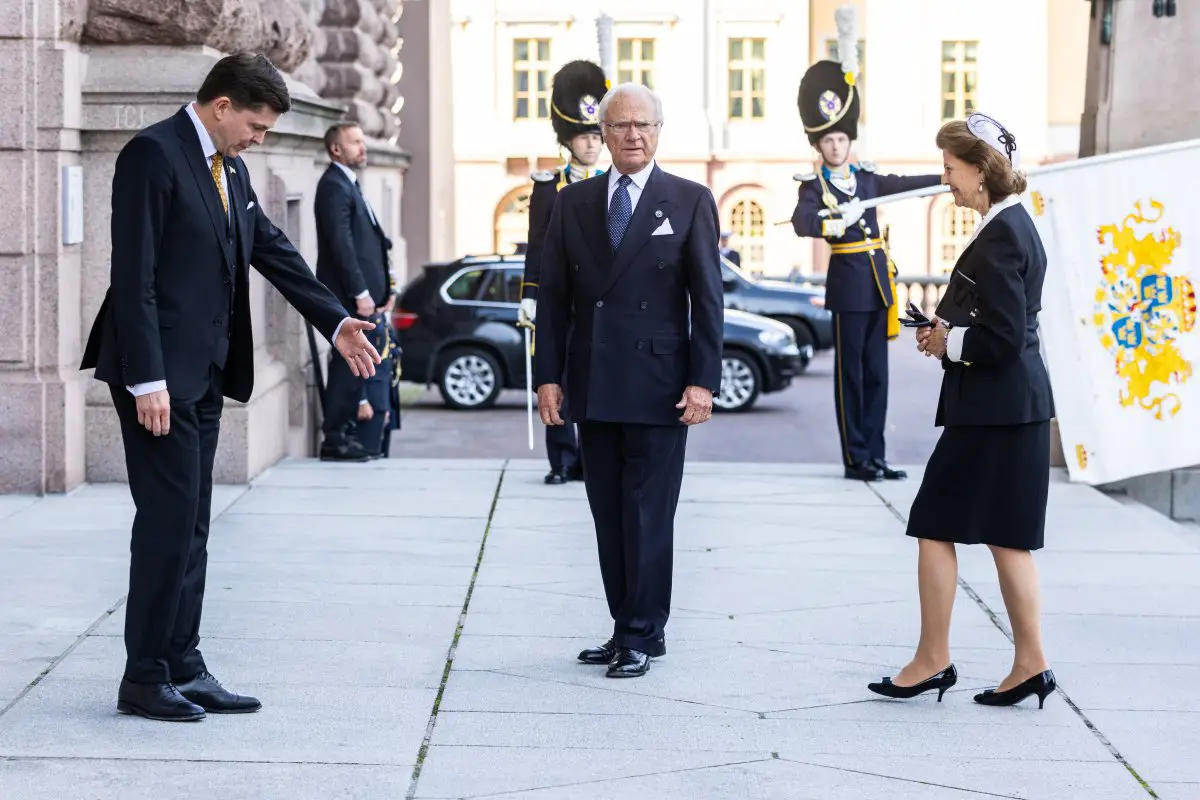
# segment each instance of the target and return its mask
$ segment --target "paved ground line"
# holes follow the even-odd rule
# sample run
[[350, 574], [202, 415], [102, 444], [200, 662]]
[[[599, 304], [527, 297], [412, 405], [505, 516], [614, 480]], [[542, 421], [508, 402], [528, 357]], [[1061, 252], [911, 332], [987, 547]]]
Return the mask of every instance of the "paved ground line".
[[499, 476], [478, 552], [476, 564], [469, 583], [458, 621], [448, 652], [439, 688], [433, 704], [423, 740], [418, 752], [406, 798], [411, 800], [415, 797], [424, 761], [427, 755], [441, 704], [451, 672], [456, 651], [463, 629], [484, 555], [493, 519], [500, 495], [507, 465], [505, 460]]

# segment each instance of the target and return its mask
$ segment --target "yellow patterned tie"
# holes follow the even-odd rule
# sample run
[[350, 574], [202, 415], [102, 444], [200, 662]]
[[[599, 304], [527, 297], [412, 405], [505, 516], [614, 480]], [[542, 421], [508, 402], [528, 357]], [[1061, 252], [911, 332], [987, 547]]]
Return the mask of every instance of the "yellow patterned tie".
[[218, 152], [213, 155], [211, 159], [211, 173], [219, 194], [221, 203], [227, 215], [229, 210], [228, 201], [222, 180], [223, 158], [222, 154]]

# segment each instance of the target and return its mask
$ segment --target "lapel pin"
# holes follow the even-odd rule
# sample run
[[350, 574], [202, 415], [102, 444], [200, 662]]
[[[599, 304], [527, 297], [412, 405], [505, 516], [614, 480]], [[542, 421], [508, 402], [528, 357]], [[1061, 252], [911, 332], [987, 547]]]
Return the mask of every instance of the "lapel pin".
[[664, 215], [663, 214], [661, 210], [656, 210], [655, 212], [655, 216], [656, 218], [660, 218]]

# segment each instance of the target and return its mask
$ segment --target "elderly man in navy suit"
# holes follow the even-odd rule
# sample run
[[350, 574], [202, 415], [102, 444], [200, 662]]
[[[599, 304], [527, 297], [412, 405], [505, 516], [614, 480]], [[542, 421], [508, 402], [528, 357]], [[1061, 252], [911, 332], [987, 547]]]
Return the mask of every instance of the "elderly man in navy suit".
[[544, 244], [539, 301], [539, 351], [535, 371], [542, 422], [562, 426], [563, 374], [567, 375], [571, 421], [578, 423], [587, 494], [595, 524], [603, 583], [614, 627], [608, 642], [578, 654], [583, 663], [608, 665], [608, 677], [644, 676], [652, 658], [665, 654], [665, 629], [670, 607], [674, 519], [681, 485], [688, 426], [709, 421], [721, 377], [723, 305], [716, 204], [707, 187], [664, 172], [653, 161], [663, 120], [660, 98], [641, 84], [622, 84], [606, 94], [600, 105], [601, 132], [614, 164], [606, 176], [565, 186], [557, 195]]

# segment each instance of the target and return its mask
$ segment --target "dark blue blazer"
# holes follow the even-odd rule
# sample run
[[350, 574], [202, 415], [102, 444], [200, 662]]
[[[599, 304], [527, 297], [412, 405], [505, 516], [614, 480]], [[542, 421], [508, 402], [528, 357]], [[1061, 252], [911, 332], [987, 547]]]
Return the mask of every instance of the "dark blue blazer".
[[[864, 253], [831, 254], [826, 282], [826, 309], [843, 313], [875, 311], [890, 307], [892, 302], [886, 256], [878, 249], [874, 254]], [[860, 169], [856, 174], [858, 199], [864, 200], [935, 185], [942, 179], [939, 175], [915, 176], [886, 175]], [[818, 213], [825, 208], [821, 181], [814, 178], [802, 183], [798, 191], [798, 202], [792, 218], [793, 227], [798, 236], [820, 238], [824, 219]], [[866, 210], [859, 224], [850, 227], [842, 237], [827, 237], [830, 244], [847, 244], [881, 236], [874, 208]], [[849, 201], [851, 197], [827, 181], [829, 188], [839, 204]]]
[[[720, 388], [723, 320], [723, 294], [718, 252], [718, 216], [713, 198], [707, 187], [653, 168], [616, 254], [612, 252], [607, 231], [608, 179], [607, 174], [566, 186], [557, 194], [540, 262], [535, 370], [536, 385], [561, 384], [566, 373], [571, 420], [678, 426], [681, 412], [675, 408], [688, 384], [705, 387], [716, 393]], [[674, 233], [668, 235], [651, 235], [667, 219]]]
[[243, 403], [251, 397], [254, 377], [249, 265], [260, 271], [309, 322], [329, 340], [346, 314], [281, 231], [270, 222], [252, 187], [248, 169], [240, 158], [226, 159], [225, 168], [231, 214], [227, 218], [191, 119], [183, 108], [178, 113], [139, 132], [122, 148], [115, 165], [112, 195], [112, 249], [110, 285], [91, 330], [80, 369], [95, 368], [94, 378], [120, 386], [166, 380], [171, 398], [194, 402], [208, 389], [211, 364], [224, 370], [223, 393]]
[[371, 216], [359, 189], [339, 167], [331, 163], [318, 182], [314, 205], [317, 235], [317, 278], [333, 291], [348, 312], [356, 313], [356, 296], [366, 289], [376, 307], [385, 305], [392, 291], [387, 255], [392, 243]]
[[936, 314], [952, 323], [961, 320], [970, 324], [963, 334], [962, 361], [955, 362], [942, 358], [944, 372], [936, 418], [936, 425], [1014, 425], [1046, 421], [1054, 416], [1051, 386], [1040, 352], [1037, 315], [1041, 309], [1041, 294], [1048, 261], [1034, 223], [1023, 205], [1016, 205], [999, 212], [960, 255]]

